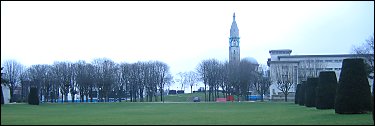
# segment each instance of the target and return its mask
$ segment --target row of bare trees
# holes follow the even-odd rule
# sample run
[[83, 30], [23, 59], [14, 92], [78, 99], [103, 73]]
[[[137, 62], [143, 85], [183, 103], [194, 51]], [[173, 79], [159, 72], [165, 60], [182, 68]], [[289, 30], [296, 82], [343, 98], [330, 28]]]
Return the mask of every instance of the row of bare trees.
[[93, 98], [97, 98], [100, 101], [109, 102], [110, 98], [114, 98], [121, 102], [121, 98], [129, 98], [131, 102], [142, 101], [158, 101], [160, 96], [160, 101], [163, 101], [164, 88], [171, 83], [173, 78], [169, 71], [169, 66], [165, 63], [158, 61], [154, 61], [130, 63], [116, 63], [109, 59], [105, 58], [99, 58], [93, 60], [91, 64], [81, 60], [74, 63], [70, 62], [55, 62], [51, 65], [41, 64], [33, 65], [27, 68], [21, 64], [14, 60], [8, 60], [3, 63], [5, 78], [10, 81], [8, 85], [10, 88], [11, 102], [15, 100], [13, 96], [16, 87], [21, 87], [19, 98], [23, 101], [26, 101], [29, 87], [33, 86], [38, 88], [40, 95], [40, 99], [46, 102], [58, 102], [59, 99], [65, 102], [68, 102], [68, 94], [70, 93], [72, 98], [72, 102], [74, 102], [76, 94], [80, 96], [80, 102], [88, 101], [93, 102]]
[[221, 88], [223, 98], [229, 95], [237, 95], [237, 101], [244, 100], [248, 100], [249, 91], [253, 91], [258, 94], [262, 96], [267, 93], [269, 87], [271, 83], [268, 77], [264, 75], [265, 71], [261, 70], [258, 70], [258, 64], [254, 64], [247, 60], [242, 60], [239, 62], [232, 62], [224, 61], [226, 62], [221, 62], [215, 59], [208, 59], [202, 61], [197, 67], [197, 72], [199, 76], [199, 80], [203, 81], [205, 93], [205, 101], [215, 101], [219, 96], [220, 90]]
[[176, 81], [179, 82], [180, 82], [181, 86], [181, 90], [188, 86], [190, 86], [191, 93], [193, 93], [193, 86], [196, 86], [199, 81], [198, 74], [197, 72], [193, 71], [189, 71], [187, 72], [179, 72], [178, 75], [180, 78]]

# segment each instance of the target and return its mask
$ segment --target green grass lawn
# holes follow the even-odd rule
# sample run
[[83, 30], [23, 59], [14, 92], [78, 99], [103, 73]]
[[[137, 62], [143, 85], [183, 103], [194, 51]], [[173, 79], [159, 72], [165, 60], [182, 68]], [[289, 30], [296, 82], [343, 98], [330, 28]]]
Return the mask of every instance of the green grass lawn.
[[348, 124], [369, 125], [373, 125], [372, 114], [353, 114], [345, 115], [335, 114], [333, 110], [318, 110], [314, 108], [309, 108], [289, 102], [238, 102], [216, 103], [129, 103], [121, 102], [123, 103], [72, 103], [56, 104], [45, 103], [38, 106], [23, 104], [7, 104], [1, 106], [1, 124], [90, 124], [177, 124], [273, 124], [277, 125], [292, 124], [298, 125], [303, 124], [335, 124], [343, 125]]

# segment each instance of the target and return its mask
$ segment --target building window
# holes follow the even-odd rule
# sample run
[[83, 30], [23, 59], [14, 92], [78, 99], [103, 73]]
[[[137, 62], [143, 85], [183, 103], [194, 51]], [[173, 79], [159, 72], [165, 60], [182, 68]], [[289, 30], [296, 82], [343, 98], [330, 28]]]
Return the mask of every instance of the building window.
[[325, 62], [332, 62], [334, 60], [325, 60]]
[[335, 68], [335, 70], [341, 70], [341, 68]]

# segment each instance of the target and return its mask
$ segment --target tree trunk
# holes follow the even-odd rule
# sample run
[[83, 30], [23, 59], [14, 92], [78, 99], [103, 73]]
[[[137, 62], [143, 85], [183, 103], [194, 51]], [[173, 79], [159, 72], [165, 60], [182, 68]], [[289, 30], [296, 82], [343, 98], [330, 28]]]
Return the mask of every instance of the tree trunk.
[[82, 92], [80, 92], [80, 101], [81, 103], [84, 102], [84, 95], [83, 91], [81, 89]]
[[70, 94], [72, 95], [72, 103], [76, 102], [75, 101], [75, 93]]
[[122, 89], [120, 89], [117, 94], [119, 102], [121, 102], [122, 96]]
[[287, 96], [288, 94], [283, 95], [285, 96], [285, 102], [287, 102]]
[[2, 85], [0, 85], [1, 93], [1, 104], [4, 104], [4, 100], [2, 88]]
[[13, 98], [14, 100], [13, 96], [14, 88], [13, 84], [11, 84], [9, 90], [10, 88], [10, 103], [11, 103], [14, 101]]
[[138, 90], [141, 92], [139, 94], [140, 98], [140, 102], [143, 102], [144, 101], [143, 96], [143, 90], [142, 89]]
[[193, 93], [192, 89], [192, 85], [190, 86], [191, 88], [191, 93]]
[[205, 93], [205, 100], [207, 103], [207, 96], [206, 87], [206, 83], [205, 85], [204, 91]]
[[67, 98], [68, 94], [68, 93], [63, 94], [65, 95], [64, 100], [64, 102], [68, 102], [68, 96]]
[[92, 86], [89, 92], [90, 98], [90, 102], [93, 102], [93, 97], [92, 94], [93, 96], [92, 91], [93, 93], [92, 89], [93, 91]]
[[85, 102], [88, 102], [89, 101], [88, 98], [89, 97], [88, 93], [86, 93], [85, 98], [86, 99]]
[[161, 98], [161, 102], [162, 100], [164, 104], [163, 93], [164, 95], [163, 91], [164, 92], [163, 88], [160, 89], [161, 95], [160, 94]]

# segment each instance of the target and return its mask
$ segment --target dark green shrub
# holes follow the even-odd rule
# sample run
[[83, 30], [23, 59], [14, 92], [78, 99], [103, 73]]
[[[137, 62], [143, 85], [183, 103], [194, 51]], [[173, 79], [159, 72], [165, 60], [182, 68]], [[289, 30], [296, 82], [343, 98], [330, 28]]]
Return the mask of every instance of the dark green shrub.
[[295, 94], [295, 102], [293, 103], [298, 104], [299, 104], [299, 100], [298, 102], [299, 98], [298, 100], [300, 89], [301, 91], [301, 84], [297, 84], [297, 86]]
[[354, 58], [350, 59], [344, 59], [342, 65], [342, 70], [340, 75], [339, 82], [336, 93], [335, 103], [334, 108], [335, 106], [335, 113], [342, 114], [343, 114], [366, 113], [372, 110], [373, 104], [372, 106], [371, 100], [372, 96], [371, 98], [370, 86], [366, 74], [364, 60], [359, 58]]
[[1, 104], [4, 104], [4, 99], [3, 95], [2, 86], [0, 86], [1, 88]]
[[315, 107], [316, 105], [316, 94], [315, 90], [318, 82], [318, 78], [314, 78], [316, 77], [312, 78], [308, 78], [307, 81], [305, 97], [305, 106], [308, 107]]
[[319, 109], [334, 109], [335, 96], [336, 92], [337, 81], [336, 74], [334, 71], [324, 71], [322, 72], [321, 73], [320, 71], [318, 84], [316, 88], [316, 108]]
[[305, 94], [306, 90], [305, 92], [306, 86], [306, 81], [302, 81], [301, 84], [300, 89], [301, 89], [298, 93], [298, 100], [299, 98], [298, 102], [300, 106], [301, 104], [301, 106], [305, 105]]
[[36, 87], [31, 87], [30, 90], [28, 97], [28, 104], [33, 105], [39, 105], [38, 90]]

